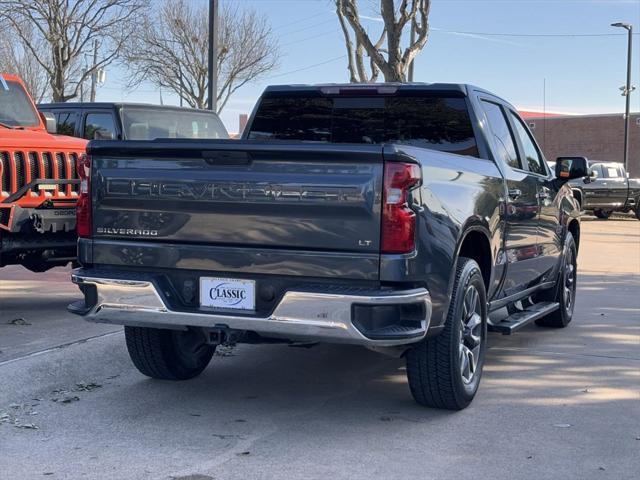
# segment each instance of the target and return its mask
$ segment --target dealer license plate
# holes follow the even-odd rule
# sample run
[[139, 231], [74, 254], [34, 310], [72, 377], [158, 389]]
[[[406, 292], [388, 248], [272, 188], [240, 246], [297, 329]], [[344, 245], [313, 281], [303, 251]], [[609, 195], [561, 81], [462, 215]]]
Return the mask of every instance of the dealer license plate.
[[200, 277], [200, 305], [203, 307], [226, 309], [247, 310], [255, 310], [255, 281], [238, 279], [210, 277]]

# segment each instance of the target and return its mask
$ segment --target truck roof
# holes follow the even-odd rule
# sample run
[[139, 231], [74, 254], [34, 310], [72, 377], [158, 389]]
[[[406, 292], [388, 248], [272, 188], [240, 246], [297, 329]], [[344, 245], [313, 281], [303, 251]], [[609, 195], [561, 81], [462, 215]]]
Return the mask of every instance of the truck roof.
[[498, 95], [480, 87], [471, 84], [453, 83], [399, 82], [384, 82], [380, 83], [336, 83], [314, 84], [292, 84], [272, 85], [266, 87], [263, 94], [275, 93], [298, 92], [320, 92], [328, 94], [340, 94], [342, 89], [349, 91], [357, 91], [360, 93], [365, 90], [378, 91], [375, 93], [393, 93], [393, 89], [401, 91], [424, 92], [457, 92], [467, 97], [471, 91], [483, 93], [497, 98], [506, 104], [514, 108], [510, 103]]
[[314, 84], [285, 84], [266, 86], [265, 92], [310, 91], [341, 89], [361, 90], [368, 89], [374, 90], [383, 89], [395, 89], [403, 91], [450, 91], [459, 92], [466, 95], [472, 90], [479, 91], [495, 96], [498, 96], [486, 90], [471, 84], [449, 83], [403, 82], [383, 82], [381, 83], [336, 83]]
[[589, 165], [597, 165], [595, 164], [604, 165], [610, 167], [621, 167], [625, 168], [622, 162], [605, 161], [597, 160], [590, 160], [592, 159], [588, 160]]

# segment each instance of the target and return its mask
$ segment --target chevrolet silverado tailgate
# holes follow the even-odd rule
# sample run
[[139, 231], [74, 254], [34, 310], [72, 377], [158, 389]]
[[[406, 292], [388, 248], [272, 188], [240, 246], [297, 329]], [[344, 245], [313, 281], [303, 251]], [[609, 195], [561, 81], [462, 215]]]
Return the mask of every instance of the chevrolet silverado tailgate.
[[382, 145], [341, 145], [221, 140], [203, 141], [156, 140], [136, 142], [91, 142], [89, 149], [92, 161], [93, 240], [109, 239], [125, 241], [215, 247], [244, 248], [250, 255], [260, 249], [323, 252], [378, 253], [380, 240], [380, 209], [383, 168]]

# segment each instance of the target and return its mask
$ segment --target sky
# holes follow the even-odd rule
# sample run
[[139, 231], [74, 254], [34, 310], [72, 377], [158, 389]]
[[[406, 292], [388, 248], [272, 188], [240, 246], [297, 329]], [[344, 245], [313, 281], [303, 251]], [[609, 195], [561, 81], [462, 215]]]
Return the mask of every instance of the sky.
[[[414, 80], [428, 82], [471, 83], [491, 91], [511, 102], [519, 109], [554, 112], [581, 114], [594, 113], [618, 113], [624, 111], [624, 99], [618, 90], [626, 81], [627, 31], [609, 24], [620, 21], [634, 24], [632, 84], [639, 86], [632, 96], [632, 111], [640, 111], [640, 0], [432, 0], [429, 41], [415, 61]], [[249, 113], [267, 84], [348, 82], [344, 42], [331, 0], [220, 0], [254, 10], [266, 16], [280, 45], [282, 56], [278, 69], [239, 89], [231, 99], [220, 116], [230, 132], [238, 132], [238, 114]], [[107, 69], [107, 82], [98, 90], [97, 101], [127, 101], [160, 103], [160, 93], [157, 87], [144, 83], [135, 90], [126, 89], [123, 77], [127, 72], [114, 64]], [[359, 0], [363, 24], [373, 36], [381, 31], [381, 22], [372, 7], [379, 5], [379, 0]], [[164, 104], [179, 104], [179, 96], [162, 90]], [[189, 0], [205, 4], [207, 0]]]

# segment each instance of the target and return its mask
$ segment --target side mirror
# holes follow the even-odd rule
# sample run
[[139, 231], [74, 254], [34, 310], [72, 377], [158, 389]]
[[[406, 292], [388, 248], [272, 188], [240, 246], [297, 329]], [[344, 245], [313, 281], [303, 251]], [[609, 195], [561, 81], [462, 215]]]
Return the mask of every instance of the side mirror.
[[585, 177], [589, 176], [589, 171], [588, 162], [586, 157], [558, 157], [556, 160], [555, 172], [558, 179], [564, 181]]
[[41, 117], [45, 125], [47, 132], [53, 134], [57, 134], [57, 123], [54, 114], [50, 112], [40, 112]]
[[590, 168], [588, 176], [584, 177], [583, 182], [586, 184], [588, 184], [596, 180], [598, 177], [597, 171], [594, 170]]

